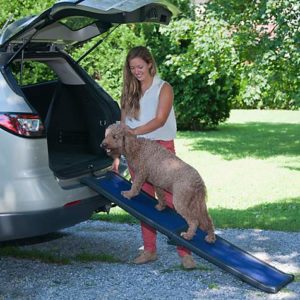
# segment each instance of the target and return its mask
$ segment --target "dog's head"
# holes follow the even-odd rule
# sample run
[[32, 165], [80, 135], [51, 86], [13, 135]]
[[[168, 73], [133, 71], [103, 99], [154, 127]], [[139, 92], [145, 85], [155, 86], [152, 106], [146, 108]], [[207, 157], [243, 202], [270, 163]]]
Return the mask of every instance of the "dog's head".
[[126, 133], [126, 130], [121, 125], [117, 124], [113, 124], [108, 127], [107, 128], [105, 132], [105, 137], [101, 143], [101, 147], [105, 149], [108, 155], [114, 158], [120, 156], [122, 153], [123, 145], [124, 141], [124, 137]]

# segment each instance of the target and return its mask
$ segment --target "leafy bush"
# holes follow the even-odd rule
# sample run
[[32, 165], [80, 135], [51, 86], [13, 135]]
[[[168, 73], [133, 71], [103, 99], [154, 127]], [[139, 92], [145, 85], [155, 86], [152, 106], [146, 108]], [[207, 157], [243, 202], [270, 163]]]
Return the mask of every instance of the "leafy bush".
[[226, 23], [215, 20], [208, 21], [198, 17], [194, 21], [187, 19], [182, 19], [174, 22], [169, 26], [161, 29], [162, 35], [169, 38], [168, 54], [161, 68], [162, 76], [171, 83], [174, 89], [175, 97], [175, 106], [179, 129], [186, 129], [197, 130], [207, 128], [214, 128], [221, 122], [225, 121], [229, 117], [230, 105], [231, 99], [236, 95], [235, 74], [235, 66], [238, 62], [238, 57], [233, 46], [233, 42], [230, 38]]
[[22, 17], [40, 13], [53, 5], [56, 1], [57, 0], [46, 0], [42, 1], [26, 0], [10, 0], [8, 1], [4, 0], [0, 0], [0, 8], [1, 6], [0, 15], [0, 29], [4, 25], [8, 18], [12, 21], [11, 22], [21, 18]]
[[234, 107], [241, 108], [251, 108], [296, 109], [300, 107], [300, 78], [299, 74], [300, 64], [300, 57], [299, 46], [300, 32], [299, 11], [300, 7], [299, 0], [247, 0], [243, 1], [235, 0], [216, 0], [209, 3], [206, 13], [209, 18], [214, 18], [228, 22], [232, 29], [232, 36], [236, 50], [239, 54], [240, 62], [239, 68], [240, 76], [240, 87], [239, 92], [233, 103]]

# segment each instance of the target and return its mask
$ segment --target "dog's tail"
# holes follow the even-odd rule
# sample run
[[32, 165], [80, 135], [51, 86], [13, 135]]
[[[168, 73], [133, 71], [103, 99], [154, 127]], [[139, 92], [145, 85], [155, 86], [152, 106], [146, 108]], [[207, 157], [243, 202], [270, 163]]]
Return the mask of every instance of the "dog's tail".
[[205, 204], [207, 200], [207, 190], [204, 181], [200, 177], [199, 180], [196, 180], [198, 181], [194, 183], [194, 187], [196, 191], [195, 190], [195, 195], [197, 195], [198, 201], [196, 202], [200, 203], [204, 202]]
[[198, 206], [197, 209], [199, 221], [199, 227], [208, 234], [206, 238], [207, 242], [214, 242], [215, 240], [215, 236], [214, 232], [215, 230], [213, 222], [208, 212], [207, 206], [206, 201], [207, 203], [207, 190], [205, 185], [203, 181], [201, 180], [202, 181], [198, 183], [196, 188], [197, 190], [196, 194], [198, 199], [194, 202], [196, 202]]

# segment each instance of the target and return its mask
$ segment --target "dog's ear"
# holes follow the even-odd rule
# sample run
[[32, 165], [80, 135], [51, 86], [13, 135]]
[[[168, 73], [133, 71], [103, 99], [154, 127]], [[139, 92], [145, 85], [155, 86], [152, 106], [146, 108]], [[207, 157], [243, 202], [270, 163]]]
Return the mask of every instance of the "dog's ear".
[[122, 136], [126, 134], [125, 130], [125, 126], [127, 125], [120, 124], [115, 125], [117, 126], [117, 129], [118, 135], [122, 135]]
[[130, 127], [126, 126], [128, 125], [122, 124], [121, 124], [119, 128], [120, 128], [120, 133], [121, 131], [122, 135], [126, 136], [130, 135], [130, 131], [129, 133]]
[[107, 135], [107, 133], [108, 133], [113, 129], [115, 128], [116, 124], [110, 124], [110, 125], [106, 127], [105, 131], [105, 135]]

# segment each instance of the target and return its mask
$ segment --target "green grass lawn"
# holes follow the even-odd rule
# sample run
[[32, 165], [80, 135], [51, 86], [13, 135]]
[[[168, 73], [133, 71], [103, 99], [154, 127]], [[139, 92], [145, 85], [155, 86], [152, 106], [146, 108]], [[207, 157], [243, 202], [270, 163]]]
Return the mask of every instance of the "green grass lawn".
[[[300, 111], [270, 111], [248, 110], [233, 110], [228, 121], [219, 126], [217, 130], [196, 132], [178, 132], [176, 143], [177, 155], [198, 170], [206, 183], [208, 191], [208, 206], [217, 228], [256, 228], [289, 231], [300, 231]], [[106, 219], [113, 221], [135, 222], [133, 218], [120, 209], [114, 209]], [[104, 219], [102, 214], [94, 217]]]

